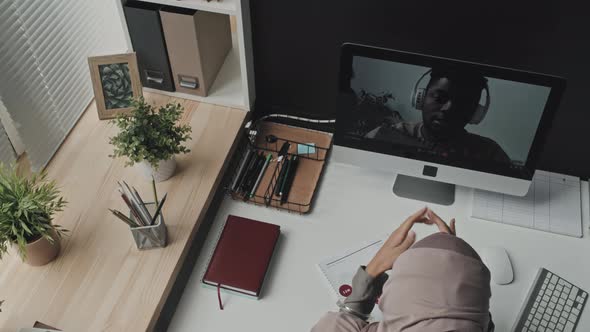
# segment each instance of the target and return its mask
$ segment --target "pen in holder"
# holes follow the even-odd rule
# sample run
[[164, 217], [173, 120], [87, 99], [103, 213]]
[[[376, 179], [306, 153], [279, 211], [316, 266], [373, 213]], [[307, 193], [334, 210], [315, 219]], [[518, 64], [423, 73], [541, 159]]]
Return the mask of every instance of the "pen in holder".
[[[156, 248], [161, 248], [167, 246], [167, 232], [162, 213], [161, 208], [154, 225], [135, 227], [130, 227], [131, 232], [135, 241], [137, 248], [141, 250]], [[157, 205], [153, 202], [147, 202], [143, 204], [152, 215], [157, 211]], [[136, 222], [134, 215], [130, 212], [130, 219], [135, 222]]]

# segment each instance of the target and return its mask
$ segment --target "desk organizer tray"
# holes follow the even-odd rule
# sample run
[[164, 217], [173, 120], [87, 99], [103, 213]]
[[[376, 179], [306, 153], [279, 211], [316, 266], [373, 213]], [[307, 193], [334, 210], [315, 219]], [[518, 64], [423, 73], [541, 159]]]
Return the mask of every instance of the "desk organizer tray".
[[[314, 195], [324, 168], [327, 156], [332, 144], [332, 134], [325, 132], [270, 122], [261, 122], [257, 128], [258, 133], [253, 141], [246, 139], [246, 143], [239, 146], [235, 163], [231, 169], [230, 185], [228, 191], [232, 198], [259, 205], [268, 206], [280, 209], [303, 214], [308, 213], [311, 209]], [[239, 174], [239, 163], [246, 155], [248, 149], [254, 149], [255, 153], [263, 152], [266, 157], [267, 153], [272, 153], [272, 158], [253, 196], [249, 197], [235, 190], [232, 185]], [[290, 147], [288, 151], [289, 158], [296, 154], [299, 159], [299, 164], [293, 180], [287, 201], [281, 204], [280, 197], [273, 195], [281, 168], [285, 164], [278, 164], [277, 159], [278, 153], [284, 143], [289, 141]], [[267, 137], [276, 137], [276, 141], [268, 142]], [[302, 152], [311, 152], [298, 154], [298, 149]]]

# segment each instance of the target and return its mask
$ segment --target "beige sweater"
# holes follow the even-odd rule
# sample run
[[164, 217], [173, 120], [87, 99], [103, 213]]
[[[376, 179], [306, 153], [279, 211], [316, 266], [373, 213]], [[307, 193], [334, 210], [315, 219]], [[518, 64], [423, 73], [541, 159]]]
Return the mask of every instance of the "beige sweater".
[[[339, 312], [329, 312], [312, 328], [312, 332], [346, 332], [369, 331], [373, 332], [454, 331], [481, 331], [490, 332], [495, 329], [489, 313], [490, 283], [490, 273], [474, 250], [464, 240], [445, 233], [436, 233], [416, 243], [396, 260], [390, 278], [385, 274], [372, 278], [364, 271], [364, 267], [359, 268], [352, 282], [353, 292], [345, 301]], [[382, 292], [378, 305], [383, 314], [383, 321], [369, 323], [364, 319], [373, 309], [375, 302]]]

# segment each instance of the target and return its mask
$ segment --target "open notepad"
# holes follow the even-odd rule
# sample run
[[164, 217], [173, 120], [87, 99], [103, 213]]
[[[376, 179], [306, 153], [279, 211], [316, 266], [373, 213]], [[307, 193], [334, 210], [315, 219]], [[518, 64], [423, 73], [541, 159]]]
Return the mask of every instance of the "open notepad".
[[474, 190], [472, 217], [487, 220], [577, 237], [582, 237], [581, 190], [581, 180], [577, 177], [537, 170], [534, 176], [528, 192], [524, 197], [513, 196], [479, 190]]
[[[377, 239], [359, 244], [345, 251], [338, 255], [322, 260], [318, 265], [319, 269], [325, 278], [332, 291], [333, 296], [338, 300], [344, 300], [350, 293], [352, 289], [352, 279], [360, 265], [366, 265], [382, 246], [386, 237], [385, 235], [382, 239]], [[382, 314], [376, 304], [371, 316], [371, 320], [381, 320]]]

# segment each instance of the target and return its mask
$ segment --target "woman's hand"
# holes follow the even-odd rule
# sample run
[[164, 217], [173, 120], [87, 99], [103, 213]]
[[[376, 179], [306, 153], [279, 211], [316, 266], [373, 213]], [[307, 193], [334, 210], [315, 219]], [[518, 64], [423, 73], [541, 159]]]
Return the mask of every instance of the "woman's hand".
[[450, 226], [445, 223], [438, 215], [428, 208], [425, 214], [425, 215], [431, 222], [432, 223], [436, 224], [439, 229], [439, 231], [453, 235], [456, 235], [456, 228], [455, 223], [456, 225], [455, 218], [451, 219]]
[[416, 236], [414, 231], [410, 230], [415, 223], [424, 223], [429, 225], [436, 224], [440, 232], [456, 235], [455, 221], [454, 217], [448, 226], [438, 215], [428, 208], [425, 207], [415, 213], [405, 220], [403, 224], [391, 234], [384, 244], [366, 267], [366, 271], [370, 276], [375, 277], [388, 270], [392, 269], [395, 260], [415, 242]]
[[410, 230], [414, 223], [422, 223], [431, 224], [434, 222], [427, 218], [426, 214], [429, 210], [425, 207], [407, 218], [401, 226], [393, 232], [366, 267], [366, 271], [370, 276], [375, 277], [388, 270], [392, 269], [394, 261], [415, 242], [416, 237], [415, 232]]

